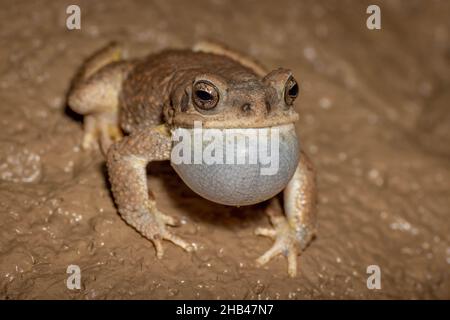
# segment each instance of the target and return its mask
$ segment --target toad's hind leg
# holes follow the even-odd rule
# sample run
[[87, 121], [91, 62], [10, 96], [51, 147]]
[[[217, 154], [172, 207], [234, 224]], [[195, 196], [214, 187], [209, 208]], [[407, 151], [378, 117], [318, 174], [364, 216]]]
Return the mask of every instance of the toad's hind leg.
[[238, 62], [244, 66], [254, 71], [258, 75], [262, 77], [268, 73], [267, 69], [261, 64], [250, 57], [242, 53], [229, 48], [221, 43], [209, 41], [203, 41], [194, 45], [192, 50], [196, 51], [221, 55], [225, 56], [233, 60]]
[[84, 116], [84, 134], [82, 144], [83, 149], [90, 149], [99, 142], [102, 150], [105, 154], [112, 142], [120, 139], [122, 135], [118, 122], [119, 102], [119, 95], [123, 80], [131, 67], [131, 63], [122, 60], [122, 50], [116, 43], [112, 43], [107, 46], [96, 53], [89, 59], [85, 63], [73, 82], [73, 84], [68, 96], [68, 104], [72, 110]]

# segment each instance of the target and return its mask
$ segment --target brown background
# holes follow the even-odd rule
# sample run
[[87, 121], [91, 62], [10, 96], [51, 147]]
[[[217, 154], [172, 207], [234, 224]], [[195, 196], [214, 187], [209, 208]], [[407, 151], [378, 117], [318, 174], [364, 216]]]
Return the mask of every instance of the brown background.
[[[65, 26], [66, 8], [72, 1], [0, 1], [0, 299], [28, 298], [207, 298], [289, 299], [330, 298], [450, 298], [450, 188], [449, 1], [376, 1], [382, 9], [382, 31], [371, 31], [366, 28], [366, 7], [373, 2], [355, 1], [81, 1], [82, 30], [68, 31]], [[187, 47], [202, 39], [218, 39], [255, 57], [271, 68], [282, 66], [292, 69], [302, 88], [301, 96], [296, 105], [301, 117], [297, 127], [302, 143], [317, 167], [319, 191], [318, 209], [319, 225], [318, 237], [299, 259], [299, 277], [288, 279], [285, 259], [281, 256], [263, 268], [256, 268], [253, 261], [271, 245], [270, 240], [252, 235], [254, 227], [269, 225], [261, 206], [240, 208], [224, 207], [201, 199], [186, 187], [166, 163], [151, 166], [149, 180], [153, 187], [161, 210], [172, 215], [187, 218], [188, 224], [174, 232], [198, 245], [198, 252], [189, 256], [170, 243], [165, 243], [166, 254], [163, 260], [157, 261], [152, 244], [126, 225], [117, 214], [106, 183], [103, 161], [99, 152], [82, 152], [78, 147], [82, 133], [80, 120], [65, 111], [65, 95], [71, 79], [84, 58], [111, 40], [121, 40], [129, 49], [130, 56], [138, 56], [167, 47]], [[68, 264], [78, 264], [82, 271], [82, 291], [69, 291], [65, 285]], [[382, 274], [382, 290], [367, 290], [366, 266], [379, 264]]]

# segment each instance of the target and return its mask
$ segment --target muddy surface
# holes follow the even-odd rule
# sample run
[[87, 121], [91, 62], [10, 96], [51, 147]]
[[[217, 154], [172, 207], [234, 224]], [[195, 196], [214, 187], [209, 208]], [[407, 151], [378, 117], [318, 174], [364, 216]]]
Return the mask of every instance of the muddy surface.
[[[60, 298], [64, 299], [135, 298], [177, 299], [181, 298], [292, 299], [329, 298], [426, 298], [450, 299], [450, 134], [449, 1], [399, 1], [379, 2], [382, 12], [382, 30], [372, 32], [366, 28], [366, 8], [371, 3], [362, 1], [269, 1], [81, 1], [81, 30], [68, 31], [65, 26], [66, 8], [73, 1], [1, 1], [0, 22], [0, 299]], [[310, 155], [318, 171], [318, 209], [319, 229], [317, 238], [299, 258], [299, 276], [294, 279], [287, 278], [287, 261], [281, 256], [262, 268], [255, 267], [254, 260], [270, 247], [272, 241], [252, 235], [256, 227], [270, 225], [261, 205], [241, 208], [217, 205], [200, 198], [185, 186], [167, 163], [151, 164], [149, 178], [162, 211], [187, 220], [187, 224], [174, 232], [197, 245], [198, 251], [190, 256], [167, 241], [165, 258], [157, 261], [153, 245], [124, 223], [116, 212], [108, 187], [103, 159], [98, 151], [84, 152], [79, 148], [82, 132], [81, 119], [66, 111], [65, 97], [70, 81], [83, 59], [110, 40], [122, 41], [129, 49], [129, 56], [138, 56], [167, 47], [188, 47], [201, 39], [218, 39], [257, 58], [271, 68], [282, 66], [291, 68], [301, 84], [302, 94], [296, 105], [301, 117], [297, 127], [302, 145]], [[69, 264], [80, 265], [82, 289], [72, 291], [66, 288], [66, 269]], [[370, 264], [381, 267], [381, 290], [368, 290], [366, 269]]]

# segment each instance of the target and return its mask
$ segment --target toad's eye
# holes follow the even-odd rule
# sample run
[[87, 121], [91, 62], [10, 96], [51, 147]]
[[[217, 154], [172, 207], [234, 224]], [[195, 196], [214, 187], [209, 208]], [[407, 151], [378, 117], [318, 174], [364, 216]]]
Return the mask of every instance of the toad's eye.
[[297, 97], [299, 92], [299, 88], [298, 84], [295, 79], [291, 76], [287, 81], [285, 87], [285, 101], [287, 105], [292, 105], [294, 101]]
[[194, 84], [193, 89], [193, 101], [198, 108], [205, 110], [209, 110], [215, 107], [219, 100], [219, 94], [217, 89], [212, 83], [205, 81], [199, 81]]

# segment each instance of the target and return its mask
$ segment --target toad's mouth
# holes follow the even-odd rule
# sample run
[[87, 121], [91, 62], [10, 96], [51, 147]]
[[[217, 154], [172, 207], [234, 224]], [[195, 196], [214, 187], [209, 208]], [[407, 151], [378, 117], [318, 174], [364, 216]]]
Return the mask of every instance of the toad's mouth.
[[199, 124], [194, 124], [194, 128], [179, 128], [172, 131], [173, 148], [171, 154], [171, 163], [174, 169], [188, 186], [203, 197], [212, 201], [228, 205], [248, 205], [264, 201], [279, 193], [287, 184], [294, 173], [298, 163], [299, 155], [299, 146], [293, 123], [265, 128], [248, 128], [240, 129], [228, 128], [224, 129], [214, 128], [204, 128]]

